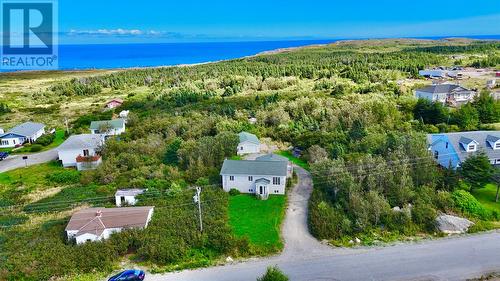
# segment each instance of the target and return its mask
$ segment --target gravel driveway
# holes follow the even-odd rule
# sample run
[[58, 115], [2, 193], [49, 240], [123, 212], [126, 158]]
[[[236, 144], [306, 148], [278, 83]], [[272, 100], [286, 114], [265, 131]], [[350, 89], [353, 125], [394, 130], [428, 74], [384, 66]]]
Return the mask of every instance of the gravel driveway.
[[278, 256], [261, 259], [254, 259], [244, 262], [222, 266], [164, 274], [152, 275], [147, 276], [146, 281], [255, 281], [257, 277], [263, 274], [268, 266], [277, 265], [289, 276], [291, 281], [363, 280], [462, 280], [500, 269], [500, 234], [496, 232], [433, 240], [417, 243], [403, 243], [393, 246], [371, 248], [345, 249], [331, 248], [318, 242], [309, 234], [307, 226], [307, 204], [312, 188], [312, 184], [310, 176], [305, 170], [295, 167], [300, 179], [299, 183], [290, 194], [289, 203], [284, 224], [282, 230], [286, 244], [283, 253]]
[[[31, 154], [27, 154], [28, 158], [27, 161], [27, 165], [29, 166], [48, 162], [54, 160], [58, 158], [57, 149], [52, 149], [43, 152]], [[11, 155], [2, 161], [0, 161], [0, 173], [19, 168], [25, 167], [26, 163], [22, 158], [23, 155], [13, 154], [15, 155]]]

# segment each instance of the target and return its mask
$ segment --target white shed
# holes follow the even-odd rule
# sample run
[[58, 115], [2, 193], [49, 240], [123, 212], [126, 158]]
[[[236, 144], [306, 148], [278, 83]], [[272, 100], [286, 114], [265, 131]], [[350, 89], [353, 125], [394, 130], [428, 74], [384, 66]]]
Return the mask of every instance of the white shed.
[[119, 206], [126, 205], [135, 205], [137, 202], [137, 196], [144, 193], [146, 191], [142, 189], [119, 189], [115, 194], [115, 198], [116, 206], [121, 207]]
[[239, 138], [239, 143], [237, 149], [237, 154], [239, 155], [255, 153], [260, 153], [260, 142], [258, 138], [253, 134], [246, 132], [242, 132], [238, 134]]

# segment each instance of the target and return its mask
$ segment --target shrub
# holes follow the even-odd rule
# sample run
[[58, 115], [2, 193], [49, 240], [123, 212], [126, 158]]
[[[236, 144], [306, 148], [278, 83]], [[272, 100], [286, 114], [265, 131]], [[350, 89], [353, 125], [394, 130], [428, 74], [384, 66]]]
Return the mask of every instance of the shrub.
[[269, 267], [266, 272], [263, 276], [257, 279], [257, 281], [287, 281], [290, 279], [276, 266], [272, 267]]
[[55, 134], [52, 134], [48, 133], [50, 134], [45, 134], [41, 136], [37, 139], [35, 143], [43, 146], [47, 146], [51, 144], [54, 140], [55, 138]]
[[38, 152], [42, 150], [43, 148], [43, 146], [39, 144], [33, 144], [30, 149], [30, 152]]
[[236, 189], [232, 188], [234, 189], [232, 189], [229, 191], [229, 195], [233, 196], [240, 195], [240, 191]]
[[475, 197], [468, 192], [464, 190], [458, 190], [452, 193], [452, 198], [457, 208], [461, 210], [464, 213], [482, 219], [487, 220], [491, 218], [491, 214], [484, 207]]
[[80, 176], [81, 176], [80, 172], [79, 172], [75, 170], [66, 170], [58, 172], [46, 175], [46, 179], [52, 182], [65, 184], [78, 183], [80, 180]]

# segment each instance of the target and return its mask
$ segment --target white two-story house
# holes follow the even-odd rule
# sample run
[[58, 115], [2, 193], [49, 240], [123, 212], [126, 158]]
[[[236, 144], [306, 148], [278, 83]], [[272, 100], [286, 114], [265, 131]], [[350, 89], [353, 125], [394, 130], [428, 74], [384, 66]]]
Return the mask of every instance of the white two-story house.
[[435, 159], [442, 167], [455, 169], [458, 168], [465, 159], [474, 154], [481, 151], [487, 155], [492, 165], [500, 165], [500, 131], [473, 131], [469, 132], [446, 133], [438, 134], [429, 134], [427, 137], [429, 151], [431, 152]]
[[285, 194], [288, 171], [288, 161], [271, 161], [249, 160], [225, 160], [222, 167], [220, 174], [222, 178], [222, 184], [224, 191], [228, 192], [232, 189], [235, 189], [242, 193], [246, 193], [255, 194], [265, 200], [271, 194]]

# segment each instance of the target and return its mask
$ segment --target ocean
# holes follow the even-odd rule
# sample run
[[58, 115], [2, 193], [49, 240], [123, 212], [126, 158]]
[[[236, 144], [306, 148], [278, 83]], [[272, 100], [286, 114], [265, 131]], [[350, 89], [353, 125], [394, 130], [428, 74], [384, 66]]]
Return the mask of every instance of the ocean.
[[59, 45], [59, 68], [62, 70], [85, 69], [105, 69], [160, 66], [170, 66], [174, 65], [200, 63], [223, 60], [238, 58], [257, 54], [261, 52], [273, 50], [281, 48], [296, 47], [318, 44], [325, 44], [335, 42], [332, 40], [305, 40], [301, 41], [279, 41], [257, 42], [228, 42], [206, 43], [168, 43], [146, 44], [116, 44], [82, 45]]
[[[59, 70], [109, 69], [139, 67], [168, 66], [184, 64], [202, 63], [243, 57], [257, 54], [263, 52], [283, 48], [298, 47], [310, 45], [332, 43], [339, 40], [330, 39], [332, 40], [311, 40], [277, 41], [233, 42], [193, 43], [159, 43], [137, 44], [104, 44], [59, 45]], [[493, 35], [489, 36], [466, 36], [467, 38], [492, 40], [500, 40], [500, 35]], [[448, 38], [447, 37], [423, 37], [419, 39], [437, 39]], [[0, 70], [1, 73], [6, 70]]]

